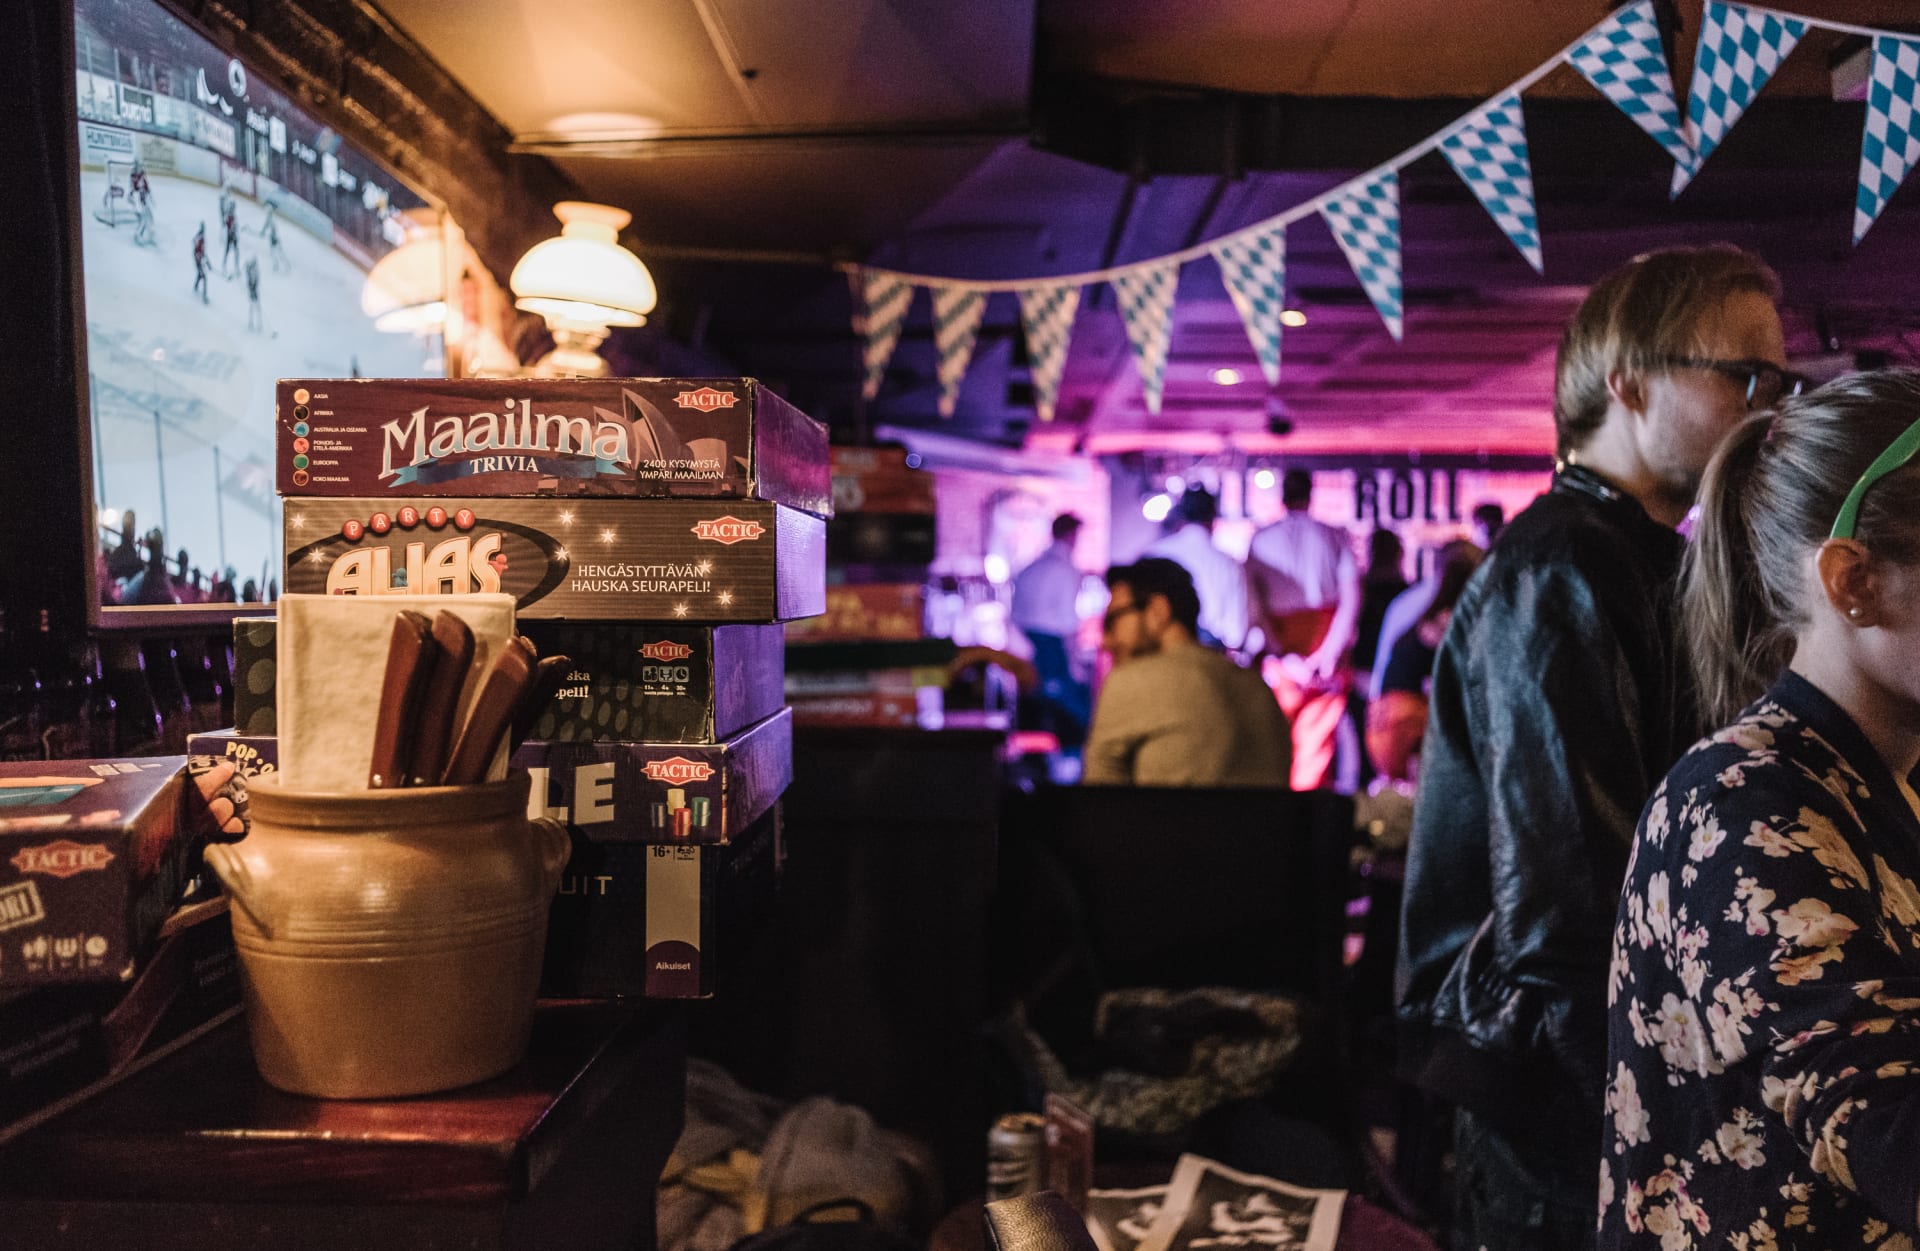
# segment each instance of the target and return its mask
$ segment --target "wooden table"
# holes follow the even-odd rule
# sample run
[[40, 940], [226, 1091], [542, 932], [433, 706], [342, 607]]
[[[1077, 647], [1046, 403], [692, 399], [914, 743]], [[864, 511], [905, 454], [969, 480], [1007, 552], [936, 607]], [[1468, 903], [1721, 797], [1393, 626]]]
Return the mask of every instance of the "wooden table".
[[290, 1096], [268, 1087], [255, 1072], [243, 1021], [237, 1020], [0, 1150], [0, 1246], [28, 1248], [205, 1249], [480, 1251], [526, 1247], [652, 1251], [655, 1188], [684, 1116], [685, 1036], [683, 1012], [675, 1006], [556, 1002], [540, 1006], [527, 1060], [502, 1078], [444, 1094], [403, 1100], [325, 1101]]

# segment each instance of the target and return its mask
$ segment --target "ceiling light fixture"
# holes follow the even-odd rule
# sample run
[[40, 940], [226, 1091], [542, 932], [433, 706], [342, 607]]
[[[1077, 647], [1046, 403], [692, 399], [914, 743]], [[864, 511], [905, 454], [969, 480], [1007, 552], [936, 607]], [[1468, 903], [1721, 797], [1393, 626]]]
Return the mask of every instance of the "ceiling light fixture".
[[1240, 372], [1236, 369], [1229, 367], [1223, 367], [1212, 370], [1210, 377], [1213, 382], [1221, 386], [1233, 386], [1239, 384], [1242, 379]]
[[509, 280], [518, 308], [542, 315], [553, 335], [557, 347], [532, 370], [538, 376], [606, 376], [609, 366], [596, 352], [611, 327], [641, 326], [657, 302], [657, 291], [645, 264], [618, 242], [618, 232], [632, 220], [628, 212], [606, 205], [569, 201], [556, 204], [553, 211], [562, 223], [561, 236], [536, 244], [516, 265]]
[[376, 262], [363, 284], [361, 295], [362, 312], [374, 321], [375, 330], [388, 333], [439, 334], [447, 321], [449, 277], [464, 246], [464, 233], [450, 218], [434, 209], [416, 209], [403, 213], [404, 242]]
[[1296, 328], [1306, 325], [1308, 321], [1307, 316], [1303, 310], [1289, 308], [1282, 311], [1278, 317], [1283, 326]]

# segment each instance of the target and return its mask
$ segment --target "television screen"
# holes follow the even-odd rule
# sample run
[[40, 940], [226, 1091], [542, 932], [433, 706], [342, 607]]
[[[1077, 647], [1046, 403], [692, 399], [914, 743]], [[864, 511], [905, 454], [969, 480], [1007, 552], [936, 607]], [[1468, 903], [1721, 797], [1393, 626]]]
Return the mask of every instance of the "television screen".
[[280, 570], [280, 503], [274, 491], [274, 388], [278, 377], [441, 376], [445, 351], [436, 333], [383, 333], [362, 293], [373, 265], [405, 240], [403, 212], [429, 207], [383, 168], [153, 0], [75, 0], [80, 209], [93, 498], [99, 519], [95, 575], [104, 624], [114, 624], [116, 609], [271, 599]]

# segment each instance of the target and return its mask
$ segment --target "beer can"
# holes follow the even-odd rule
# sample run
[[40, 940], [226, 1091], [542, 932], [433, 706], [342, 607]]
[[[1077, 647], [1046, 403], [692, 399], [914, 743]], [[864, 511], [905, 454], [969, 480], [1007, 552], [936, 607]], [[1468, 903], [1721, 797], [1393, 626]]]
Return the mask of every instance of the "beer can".
[[1045, 1152], [1045, 1118], [1035, 1113], [1009, 1113], [997, 1119], [988, 1132], [986, 1198], [988, 1202], [1035, 1193], [1044, 1188]]

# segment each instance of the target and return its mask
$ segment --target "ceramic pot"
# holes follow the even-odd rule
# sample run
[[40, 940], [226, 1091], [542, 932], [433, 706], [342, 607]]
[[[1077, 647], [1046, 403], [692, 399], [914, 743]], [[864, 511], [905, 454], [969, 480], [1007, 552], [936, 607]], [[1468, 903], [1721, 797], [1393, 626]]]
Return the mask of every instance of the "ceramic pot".
[[283, 1091], [330, 1098], [372, 1098], [422, 1094], [484, 1080], [511, 1068], [525, 1052], [542, 961], [548, 910], [570, 850], [565, 826], [527, 818], [528, 775], [520, 771], [501, 781], [461, 787], [429, 787], [343, 793], [285, 791], [272, 774], [251, 781], [251, 831], [240, 842], [209, 847], [205, 857], [229, 893], [253, 1050], [263, 1078]]

